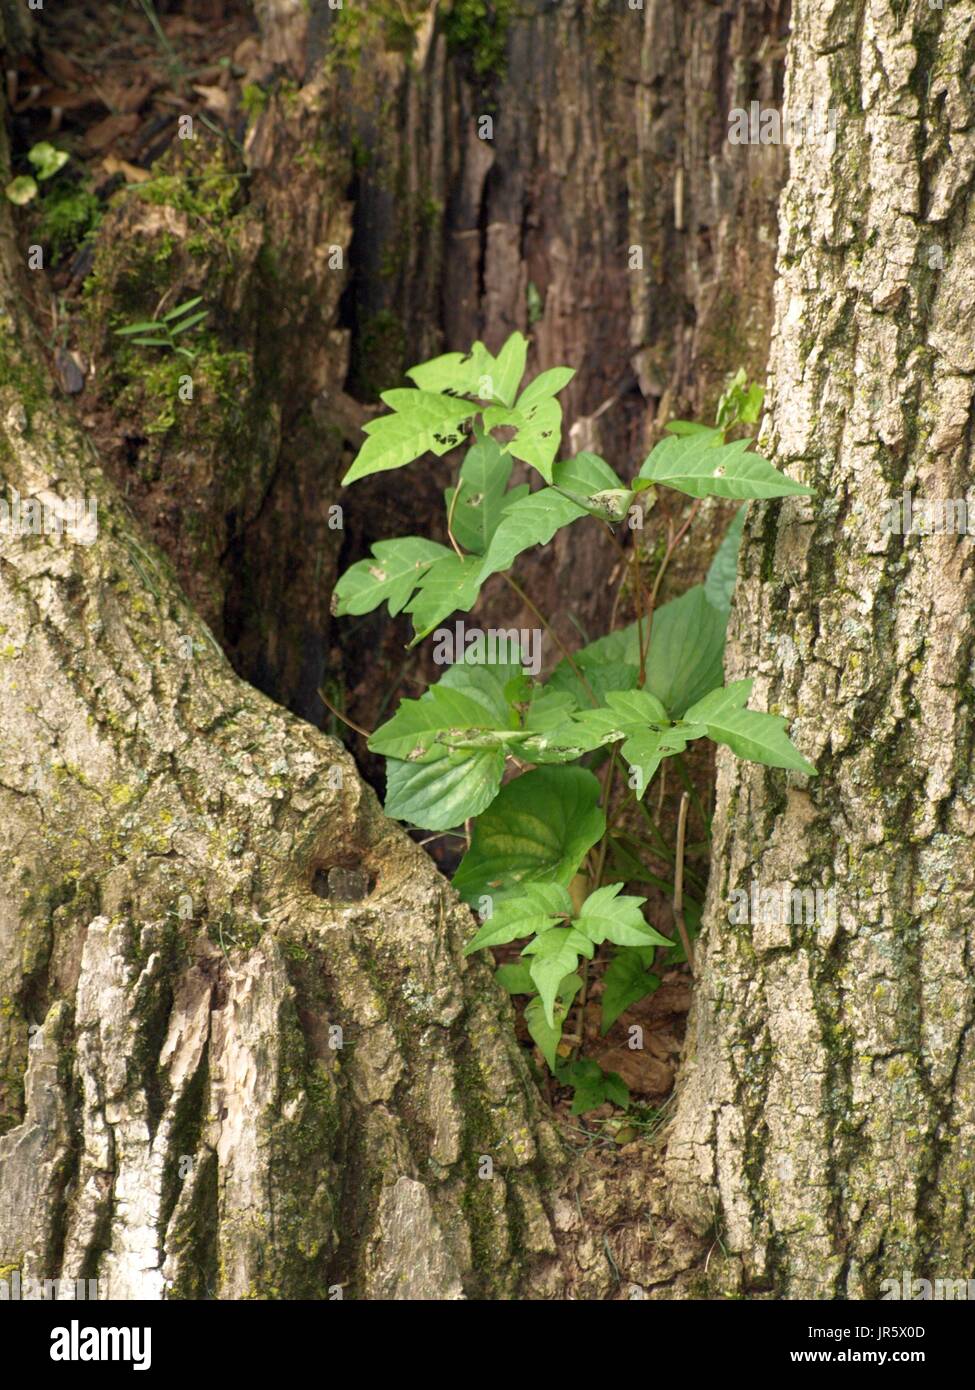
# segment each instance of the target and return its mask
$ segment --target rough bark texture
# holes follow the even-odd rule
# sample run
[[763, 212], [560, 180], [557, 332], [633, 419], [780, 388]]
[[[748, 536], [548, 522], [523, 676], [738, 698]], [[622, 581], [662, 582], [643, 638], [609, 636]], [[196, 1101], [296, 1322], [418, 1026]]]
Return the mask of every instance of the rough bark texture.
[[20, 257], [4, 203], [0, 233], [3, 305], [0, 467], [6, 499], [97, 497], [100, 537], [90, 546], [52, 535], [0, 537], [0, 849], [3, 865], [0, 930], [0, 1267], [33, 1279], [101, 1277], [107, 1296], [328, 1296], [438, 1298], [557, 1290], [554, 1242], [541, 1200], [547, 1159], [560, 1157], [515, 1044], [510, 1014], [483, 966], [465, 966], [459, 951], [471, 919], [421, 850], [386, 819], [342, 748], [241, 682], [180, 594], [169, 569], [100, 472], [91, 447], [57, 408], [21, 311]]
[[[784, 713], [820, 776], [809, 780], [721, 758], [705, 950], [668, 1162], [677, 1208], [701, 1226], [718, 1221], [726, 1248], [740, 1259], [740, 1288], [788, 1297], [876, 1298], [883, 1277], [967, 1278], [975, 1256], [971, 1201], [975, 1119], [972, 713], [975, 582], [970, 535], [885, 535], [888, 498], [972, 499], [972, 396], [975, 371], [975, 206], [972, 199], [975, 11], [970, 3], [892, 6], [884, 0], [798, 0], [790, 42], [786, 102], [792, 110], [838, 108], [835, 147], [820, 140], [792, 146], [790, 178], [783, 196], [767, 449], [780, 466], [816, 487], [817, 499], [754, 508], [747, 528], [728, 655], [728, 677], [756, 674], [756, 705]], [[836, 920], [786, 926], [782, 913], [765, 922], [729, 924], [729, 894], [758, 886], [835, 889]]]

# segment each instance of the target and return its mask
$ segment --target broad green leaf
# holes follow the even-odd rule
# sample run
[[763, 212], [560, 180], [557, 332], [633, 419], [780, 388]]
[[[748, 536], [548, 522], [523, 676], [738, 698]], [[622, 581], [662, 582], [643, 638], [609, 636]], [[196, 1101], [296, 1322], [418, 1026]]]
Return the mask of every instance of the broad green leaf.
[[556, 1005], [551, 1023], [546, 1015], [546, 1011], [541, 999], [536, 997], [525, 1007], [524, 1018], [530, 1035], [542, 1053], [551, 1071], [555, 1071], [558, 1059], [558, 1046], [561, 1039], [564, 1019], [568, 1011], [568, 1007], [561, 1003]]
[[616, 945], [633, 947], [655, 945], [671, 946], [671, 942], [647, 923], [640, 908], [646, 901], [644, 897], [618, 896], [624, 884], [618, 883], [598, 888], [586, 899], [576, 921], [576, 926], [597, 946], [608, 940]]
[[517, 555], [536, 545], [548, 543], [560, 528], [586, 515], [582, 507], [552, 488], [545, 488], [521, 498], [510, 505], [501, 519], [479, 568], [478, 582], [483, 583], [491, 574], [508, 569]]
[[454, 875], [453, 885], [467, 902], [475, 901], [485, 893], [497, 897], [531, 881], [553, 882], [568, 886], [585, 854], [603, 836], [606, 820], [598, 805], [601, 785], [592, 773], [577, 767], [539, 767], [508, 782], [491, 805], [475, 822], [471, 846]]
[[538, 686], [536, 694], [528, 708], [524, 721], [526, 734], [517, 751], [520, 756], [532, 762], [541, 764], [569, 762], [600, 746], [600, 738], [573, 720], [576, 701], [570, 693], [554, 690], [549, 686]]
[[704, 586], [706, 599], [717, 609], [727, 615], [730, 611], [737, 573], [738, 557], [747, 507], [742, 505], [737, 511], [708, 570]]
[[481, 582], [479, 575], [482, 561], [479, 556], [458, 556], [451, 551], [418, 574], [419, 591], [405, 607], [413, 619], [414, 633], [413, 645], [429, 634], [439, 623], [456, 611], [469, 612], [477, 597]]
[[435, 746], [422, 762], [406, 762], [390, 758], [386, 762], [386, 789], [385, 811], [388, 816], [431, 830], [446, 830], [462, 825], [469, 818], [483, 813], [499, 793], [504, 772], [505, 756], [501, 749], [457, 751]]
[[510, 409], [492, 408], [484, 412], [484, 425], [487, 430], [500, 426], [514, 427], [517, 433], [504, 447], [505, 451], [528, 463], [538, 471], [549, 484], [552, 480], [552, 468], [561, 440], [562, 414], [561, 406], [554, 397], [544, 396], [533, 401], [524, 409]]
[[519, 666], [504, 663], [498, 664], [476, 659], [474, 653], [469, 650], [461, 661], [456, 661], [445, 669], [438, 682], [440, 686], [463, 692], [480, 703], [489, 712], [496, 727], [503, 727], [507, 722], [513, 729], [516, 725], [510, 694], [511, 684], [522, 676]]
[[703, 585], [696, 585], [674, 600], [662, 606], [654, 615], [646, 673], [646, 688], [658, 697], [673, 718], [682, 717], [688, 706], [722, 682], [726, 615], [708, 602]]
[[634, 496], [634, 491], [626, 488], [609, 465], [596, 454], [582, 452], [571, 459], [556, 463], [552, 470], [552, 483], [590, 514], [612, 523], [618, 522], [625, 516]]
[[493, 370], [493, 397], [510, 407], [514, 404], [517, 391], [524, 373], [528, 346], [527, 341], [521, 333], [516, 331], [510, 335], [496, 358]]
[[566, 889], [558, 884], [529, 883], [525, 885], [524, 892], [505, 899], [494, 907], [492, 914], [482, 925], [465, 949], [465, 956], [479, 949], [505, 944], [516, 939], [546, 932], [562, 919], [571, 917], [573, 909], [572, 901]]
[[451, 552], [444, 545], [419, 537], [405, 537], [392, 540], [375, 542], [372, 547], [372, 558], [356, 562], [339, 579], [335, 587], [336, 615], [361, 614], [371, 611], [386, 601], [391, 617], [401, 612], [416, 588], [421, 574], [436, 560], [449, 556]]
[[535, 994], [535, 989], [528, 963], [523, 961], [501, 965], [495, 972], [495, 980], [510, 994]]
[[642, 798], [661, 762], [668, 756], [683, 752], [690, 740], [702, 736], [705, 726], [698, 724], [690, 726], [682, 725], [664, 729], [649, 728], [632, 733], [622, 744], [621, 753], [632, 771], [638, 773], [637, 784], [633, 789], [639, 802]]
[[624, 948], [617, 952], [603, 977], [604, 989], [601, 998], [601, 1033], [604, 1037], [620, 1015], [635, 1003], [656, 990], [660, 984], [660, 978], [646, 969], [646, 958], [651, 952], [636, 948]]
[[540, 399], [558, 394], [565, 387], [575, 374], [575, 369], [566, 367], [555, 367], [542, 372], [526, 386], [517, 399], [516, 408], [522, 411]]
[[433, 686], [418, 700], [403, 700], [392, 718], [373, 733], [368, 743], [370, 751], [406, 761], [416, 761], [422, 758], [436, 742], [445, 742], [440, 736], [446, 732], [491, 732], [495, 737], [466, 743], [454, 741], [450, 747], [501, 746], [508, 731], [506, 726], [498, 727], [489, 709], [468, 694], [450, 688], [441, 682]]
[[614, 1072], [605, 1073], [597, 1062], [583, 1057], [575, 1062], [559, 1068], [556, 1075], [560, 1084], [571, 1086], [574, 1092], [571, 1113], [577, 1115], [591, 1111], [608, 1100], [624, 1109], [630, 1104], [629, 1091], [619, 1074]]
[[573, 927], [552, 927], [533, 939], [523, 948], [522, 955], [531, 955], [530, 973], [539, 991], [548, 1024], [554, 1026], [554, 1009], [561, 982], [565, 976], [574, 972], [581, 953], [591, 959], [594, 952], [593, 942]]
[[408, 370], [405, 374], [421, 389], [437, 393], [451, 392], [455, 394], [480, 396], [480, 390], [484, 378], [492, 374], [494, 359], [482, 342], [476, 341], [468, 353], [456, 352], [445, 354]]
[[381, 398], [394, 412], [369, 422], [363, 430], [369, 436], [342, 481], [344, 486], [368, 475], [404, 466], [428, 451], [440, 456], [463, 441], [463, 432], [458, 427], [476, 412], [473, 403], [435, 392], [403, 388], [383, 393]]
[[739, 499], [780, 497], [790, 495], [812, 495], [812, 490], [782, 474], [760, 455], [747, 452], [751, 440], [740, 440], [723, 445], [710, 435], [694, 434], [689, 436], [671, 436], [661, 440], [642, 465], [639, 476], [654, 483], [667, 485], [696, 498], [711, 496]]
[[688, 722], [703, 723], [711, 740], [726, 745], [741, 758], [771, 766], [795, 770], [811, 775], [816, 775], [816, 768], [805, 759], [790, 741], [786, 732], [787, 720], [783, 717], [750, 710], [744, 707], [754, 683], [750, 679], [735, 682], [726, 687], [712, 691], [688, 710], [686, 716]]
[[469, 553], [481, 554], [485, 552], [506, 509], [515, 501], [528, 494], [527, 484], [506, 492], [513, 465], [511, 457], [503, 453], [500, 446], [490, 435], [479, 437], [467, 454], [458, 479], [459, 496], [454, 504], [454, 487], [445, 490], [445, 501], [453, 535], [460, 546]]

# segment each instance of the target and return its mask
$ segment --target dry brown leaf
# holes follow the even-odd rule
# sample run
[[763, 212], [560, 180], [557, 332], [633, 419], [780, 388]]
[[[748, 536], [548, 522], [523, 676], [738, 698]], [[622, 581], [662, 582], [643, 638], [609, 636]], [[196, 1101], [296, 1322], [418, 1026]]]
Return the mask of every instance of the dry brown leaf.
[[107, 148], [116, 140], [133, 132], [139, 126], [139, 118], [135, 113], [110, 115], [90, 127], [85, 136], [85, 143], [88, 149], [98, 152]]
[[193, 90], [202, 97], [207, 108], [220, 116], [228, 116], [230, 107], [228, 93], [221, 88], [216, 86], [194, 85]]
[[598, 1062], [605, 1072], [616, 1072], [632, 1092], [644, 1095], [662, 1095], [668, 1093], [673, 1083], [674, 1072], [671, 1066], [645, 1051], [626, 1047], [614, 1047], [594, 1055], [594, 1060]]
[[49, 74], [61, 84], [86, 84], [89, 80], [88, 75], [82, 67], [57, 49], [51, 48], [45, 48], [42, 52], [42, 58], [43, 66]]
[[106, 155], [102, 160], [102, 167], [107, 174], [113, 175], [122, 173], [127, 183], [132, 184], [142, 183], [151, 178], [151, 172], [113, 155]]

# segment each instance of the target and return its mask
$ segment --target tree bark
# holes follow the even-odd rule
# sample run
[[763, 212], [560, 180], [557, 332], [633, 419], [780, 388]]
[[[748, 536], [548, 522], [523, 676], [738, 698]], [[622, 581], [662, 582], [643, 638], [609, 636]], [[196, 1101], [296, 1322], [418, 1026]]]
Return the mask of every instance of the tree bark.
[[[875, 0], [797, 0], [787, 64], [786, 104], [792, 111], [838, 109], [835, 143], [818, 138], [793, 145], [782, 204], [766, 451], [780, 466], [817, 488], [814, 499], [753, 507], [746, 531], [727, 659], [728, 678], [756, 675], [755, 705], [788, 715], [800, 747], [819, 767], [815, 781], [720, 757], [713, 863], [698, 986], [668, 1163], [676, 1208], [702, 1228], [716, 1222], [732, 1259], [731, 1286], [781, 1297], [875, 1298], [885, 1277], [966, 1278], [975, 1256], [970, 1183], [975, 1130], [973, 915], [972, 651], [975, 603], [970, 535], [897, 535], [884, 528], [890, 498], [972, 499], [972, 382], [975, 369], [975, 209], [972, 202], [972, 4], [893, 7]], [[730, 894], [759, 890], [835, 890], [835, 914], [729, 923]]]
[[60, 535], [0, 536], [0, 833], [4, 881], [0, 914], [0, 1266], [30, 1279], [99, 1277], [105, 1296], [453, 1298], [558, 1289], [555, 1248], [541, 1196], [561, 1157], [517, 1049], [509, 1010], [483, 966], [465, 964], [460, 952], [471, 918], [420, 848], [385, 818], [342, 747], [240, 681], [178, 589], [171, 570], [100, 470], [92, 447], [55, 400], [23, 311], [26, 277], [5, 201], [0, 208], [0, 288], [3, 293], [0, 464], [7, 501], [97, 499], [99, 536], [91, 545]]

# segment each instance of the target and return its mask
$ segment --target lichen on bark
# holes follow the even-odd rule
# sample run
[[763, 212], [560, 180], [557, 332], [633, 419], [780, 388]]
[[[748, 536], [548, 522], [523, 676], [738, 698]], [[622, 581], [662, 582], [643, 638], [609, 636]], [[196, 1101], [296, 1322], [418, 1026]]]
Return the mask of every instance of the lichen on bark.
[[[973, 568], [968, 534], [898, 535], [885, 525], [891, 501], [904, 495], [970, 499], [974, 250], [970, 175], [972, 30], [970, 6], [894, 8], [869, 0], [800, 0], [794, 7], [785, 103], [794, 110], [837, 111], [836, 135], [792, 145], [790, 178], [783, 194], [766, 449], [777, 464], [816, 487], [816, 499], [755, 507], [747, 526], [727, 658], [728, 678], [754, 675], [756, 704], [785, 714], [820, 775], [810, 782], [720, 757], [714, 850], [700, 978], [668, 1156], [675, 1208], [702, 1228], [716, 1222], [740, 1269], [739, 1288], [787, 1297], [873, 1298], [886, 1277], [962, 1277], [972, 1266], [971, 1168], [975, 1137], [975, 989], [971, 967], [975, 868], [972, 763]], [[836, 920], [731, 924], [728, 894], [752, 883], [835, 891]]]

